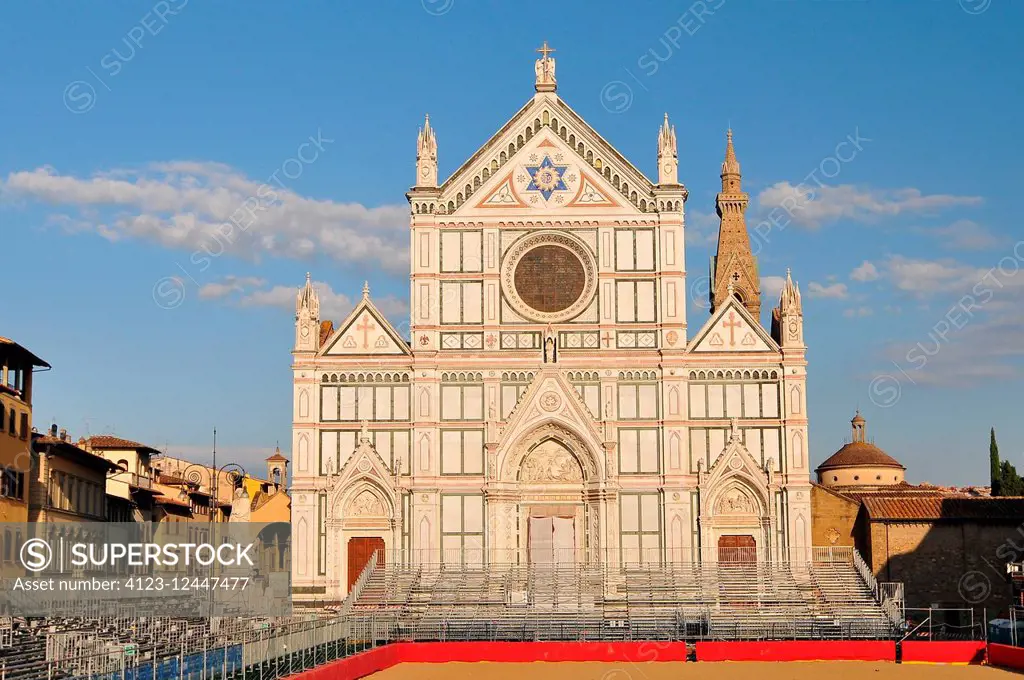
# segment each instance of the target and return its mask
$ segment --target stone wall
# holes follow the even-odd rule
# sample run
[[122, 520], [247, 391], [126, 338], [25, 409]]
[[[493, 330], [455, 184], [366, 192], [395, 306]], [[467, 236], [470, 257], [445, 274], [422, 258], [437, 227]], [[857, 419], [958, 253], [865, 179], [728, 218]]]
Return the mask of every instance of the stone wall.
[[1005, 569], [1006, 562], [1016, 554], [1018, 560], [1022, 551], [1014, 550], [1013, 543], [1024, 547], [1024, 537], [1017, 526], [1006, 522], [981, 523], [968, 520], [953, 520], [940, 522], [874, 522], [870, 524], [871, 566], [879, 581], [904, 582], [907, 607], [933, 607], [975, 608], [977, 616], [985, 608], [990, 619], [1006, 612], [1011, 596]]
[[855, 545], [854, 530], [860, 504], [831, 492], [820, 485], [814, 485], [811, 489], [812, 531], [812, 546], [851, 546]]

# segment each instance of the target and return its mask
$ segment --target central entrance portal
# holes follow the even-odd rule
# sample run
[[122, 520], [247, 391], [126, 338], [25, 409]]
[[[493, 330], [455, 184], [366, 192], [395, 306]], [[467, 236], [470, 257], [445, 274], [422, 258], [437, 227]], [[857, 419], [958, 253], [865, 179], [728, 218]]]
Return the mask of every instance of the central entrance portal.
[[718, 559], [720, 564], [727, 565], [738, 565], [756, 563], [756, 543], [754, 537], [750, 535], [724, 535], [719, 537], [718, 544]]
[[534, 565], [572, 565], [576, 559], [576, 540], [575, 517], [549, 516], [540, 517], [530, 517], [528, 528], [529, 547], [528, 552], [529, 562]]

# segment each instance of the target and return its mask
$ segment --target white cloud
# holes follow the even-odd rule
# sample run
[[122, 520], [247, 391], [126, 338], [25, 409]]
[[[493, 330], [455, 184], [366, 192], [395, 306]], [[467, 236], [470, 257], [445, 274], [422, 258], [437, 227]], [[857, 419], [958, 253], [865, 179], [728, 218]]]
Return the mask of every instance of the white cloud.
[[999, 259], [992, 258], [994, 267], [977, 267], [950, 259], [924, 260], [893, 256], [885, 261], [881, 270], [894, 287], [927, 301], [916, 306], [928, 322], [906, 340], [889, 344], [882, 353], [894, 366], [883, 371], [908, 384], [964, 388], [997, 379], [1020, 379], [1024, 357], [1024, 345], [1019, 341], [1024, 334], [1024, 314], [1019, 303], [1024, 287], [1024, 253], [1011, 252]]
[[[228, 276], [220, 281], [203, 285], [199, 292], [199, 298], [210, 300], [219, 299], [240, 307], [271, 307], [294, 311], [297, 296], [302, 286], [273, 285], [268, 287], [262, 278]], [[352, 311], [357, 301], [343, 293], [335, 292], [327, 283], [314, 281], [313, 285], [317, 292], [320, 301], [321, 317], [338, 323]], [[402, 325], [407, 324], [409, 308], [407, 301], [392, 296], [371, 299], [382, 313], [395, 323]]]
[[873, 310], [869, 307], [865, 306], [860, 306], [862, 307], [848, 309], [843, 312], [844, 316], [848, 318], [866, 317], [873, 314]]
[[877, 269], [874, 264], [869, 261], [864, 261], [863, 263], [854, 269], [851, 273], [850, 278], [855, 281], [864, 282], [873, 281], [879, 279], [879, 274]]
[[687, 246], [709, 246], [717, 243], [720, 219], [715, 212], [707, 213], [688, 208], [685, 212], [685, 237]]
[[846, 284], [842, 283], [834, 283], [826, 286], [813, 281], [808, 284], [808, 291], [811, 297], [821, 298], [842, 299], [846, 298], [848, 294], [848, 290]]
[[844, 219], [861, 222], [872, 222], [882, 218], [908, 213], [931, 213], [955, 206], [981, 204], [981, 197], [940, 194], [927, 195], [914, 188], [889, 190], [862, 188], [851, 185], [843, 185], [816, 187], [796, 186], [784, 180], [766, 188], [757, 197], [759, 208], [763, 211], [779, 208], [786, 212], [793, 223], [810, 228], [817, 228], [825, 224]]
[[215, 299], [227, 296], [236, 292], [242, 292], [250, 287], [263, 285], [266, 281], [257, 277], [246, 277], [226, 276], [219, 282], [210, 283], [201, 287], [198, 294], [201, 299]]
[[61, 174], [49, 167], [12, 173], [0, 183], [0, 194], [5, 200], [42, 202], [60, 210], [49, 222], [70, 232], [92, 232], [111, 241], [139, 239], [195, 253], [197, 257], [210, 258], [226, 253], [254, 261], [263, 255], [302, 259], [320, 253], [340, 262], [373, 265], [394, 273], [408, 272], [408, 207], [397, 204], [369, 208], [357, 203], [343, 203], [304, 197], [287, 188], [254, 180], [225, 165], [211, 162], [180, 161], [151, 164], [140, 170], [114, 168], [85, 178]]
[[958, 220], [947, 226], [922, 230], [925, 234], [938, 236], [943, 247], [952, 250], [985, 250], [995, 248], [1004, 241], [985, 227], [971, 220], [963, 219]]
[[1021, 369], [1024, 358], [1024, 345], [1018, 340], [1024, 333], [1024, 313], [1020, 312], [985, 315], [977, 312], [965, 313], [958, 303], [943, 311], [931, 325], [909, 341], [889, 344], [882, 353], [893, 365], [885, 371], [907, 385], [962, 388], [972, 387], [998, 380], [1018, 380], [1024, 373]]
[[786, 281], [785, 277], [779, 276], [763, 276], [760, 281], [762, 296], [762, 300], [778, 300]]

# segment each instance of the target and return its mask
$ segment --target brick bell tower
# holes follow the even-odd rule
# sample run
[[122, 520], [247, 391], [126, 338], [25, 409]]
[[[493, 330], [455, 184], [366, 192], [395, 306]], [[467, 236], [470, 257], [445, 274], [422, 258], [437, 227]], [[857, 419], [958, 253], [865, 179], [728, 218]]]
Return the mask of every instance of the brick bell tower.
[[760, 316], [760, 285], [756, 259], [752, 253], [749, 236], [745, 221], [745, 211], [749, 202], [749, 194], [742, 192], [740, 166], [734, 150], [732, 129], [727, 132], [727, 148], [721, 171], [722, 190], [716, 197], [716, 209], [721, 221], [716, 255], [712, 257], [710, 277], [711, 281], [711, 313], [721, 306], [730, 295], [735, 296], [756, 319]]

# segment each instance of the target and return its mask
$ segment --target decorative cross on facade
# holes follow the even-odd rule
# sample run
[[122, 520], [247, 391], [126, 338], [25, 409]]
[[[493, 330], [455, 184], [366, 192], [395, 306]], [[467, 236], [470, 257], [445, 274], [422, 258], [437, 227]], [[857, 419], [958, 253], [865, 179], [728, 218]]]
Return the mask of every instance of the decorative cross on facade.
[[557, 51], [554, 49], [549, 47], [546, 39], [543, 43], [542, 47], [537, 49], [536, 51], [542, 54], [542, 58], [546, 60], [550, 53]]
[[368, 348], [368, 333], [371, 331], [376, 330], [376, 326], [370, 322], [369, 318], [364, 318], [356, 327], [356, 331], [362, 331], [363, 335], [363, 347], [364, 349]]
[[734, 333], [736, 328], [742, 327], [742, 322], [735, 320], [735, 311], [730, 311], [728, 317], [728, 321], [723, 323], [723, 327], [728, 328], [730, 337], [730, 346], [735, 346], [735, 340]]
[[609, 331], [605, 331], [602, 337], [602, 340], [606, 348], [610, 346], [610, 343], [612, 339], [612, 335]]
[[738, 272], [734, 272], [729, 278], [727, 289], [728, 294], [730, 297], [734, 295], [736, 285], [739, 281], [741, 277]]

